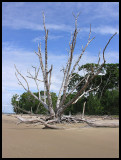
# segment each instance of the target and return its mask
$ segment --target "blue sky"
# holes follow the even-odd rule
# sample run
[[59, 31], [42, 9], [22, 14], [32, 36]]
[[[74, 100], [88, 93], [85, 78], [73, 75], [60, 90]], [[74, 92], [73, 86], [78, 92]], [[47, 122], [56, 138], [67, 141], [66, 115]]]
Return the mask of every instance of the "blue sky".
[[[86, 51], [79, 64], [80, 65], [88, 62], [91, 63], [96, 63], [98, 60], [98, 54], [101, 47], [101, 51], [102, 51], [109, 38], [116, 32], [118, 33], [112, 40], [107, 49], [105, 53], [106, 63], [119, 63], [119, 2], [3, 2], [2, 5], [2, 111], [12, 113], [11, 98], [15, 93], [22, 94], [25, 90], [20, 86], [19, 86], [15, 76], [14, 63], [24, 75], [27, 75], [27, 70], [30, 70], [33, 74], [32, 65], [38, 67], [39, 63], [38, 57], [35, 55], [34, 51], [37, 51], [37, 46], [40, 41], [42, 45], [42, 53], [44, 57], [44, 32], [42, 14], [43, 10], [45, 14], [45, 18], [46, 26], [49, 30], [48, 45], [48, 65], [53, 64], [54, 70], [53, 68], [51, 91], [58, 93], [63, 75], [60, 71], [66, 63], [68, 56], [67, 49], [69, 49], [69, 43], [71, 35], [74, 29], [75, 22], [72, 13], [73, 12], [76, 16], [80, 11], [81, 13], [78, 19], [78, 27], [80, 31], [77, 38], [77, 42], [74, 54], [74, 58], [73, 63], [78, 57], [81, 52], [82, 45], [85, 46], [87, 42], [91, 23], [92, 29], [91, 37], [96, 37], [88, 47]], [[33, 81], [28, 80], [32, 91], [36, 91], [36, 87]], [[43, 85], [44, 84], [40, 83], [40, 90], [43, 90]], [[42, 80], [42, 75], [40, 71], [40, 76]]]

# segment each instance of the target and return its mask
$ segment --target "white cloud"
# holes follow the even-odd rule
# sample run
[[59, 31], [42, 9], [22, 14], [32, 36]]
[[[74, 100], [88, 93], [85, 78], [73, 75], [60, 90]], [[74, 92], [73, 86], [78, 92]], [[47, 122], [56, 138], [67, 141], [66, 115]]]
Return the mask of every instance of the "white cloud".
[[[18, 3], [5, 3], [5, 5], [3, 5], [3, 10], [2, 25], [10, 28], [17, 29], [24, 29], [39, 30], [43, 30], [43, 25], [41, 12], [43, 11], [41, 10], [46, 10], [46, 16], [47, 14], [46, 21], [46, 27], [51, 30], [71, 32], [73, 30], [74, 24], [74, 19], [72, 15], [72, 11], [73, 12], [82, 11], [80, 16], [78, 20], [78, 24], [81, 28], [82, 25], [85, 26], [85, 24], [89, 24], [91, 23], [95, 25], [94, 32], [97, 32], [101, 34], [111, 34], [119, 30], [117, 26], [119, 22], [118, 17], [119, 19], [118, 7], [119, 9], [119, 3], [115, 2], [116, 3], [102, 2], [90, 2], [92, 3], [86, 2], [74, 2], [70, 3], [66, 2], [56, 3], [57, 2], [49, 3], [50, 2], [42, 3], [28, 3], [27, 1], [28, 9], [26, 6], [26, 2], [24, 3], [16, 2]], [[84, 27], [82, 27], [82, 31], [87, 31], [88, 29]], [[101, 23], [98, 22], [100, 18], [104, 19], [99, 22]], [[100, 27], [99, 24], [104, 24]], [[98, 20], [97, 22], [95, 21]]]
[[[119, 27], [118, 26], [116, 27], [111, 26], [107, 25], [103, 25], [101, 26], [95, 26], [97, 27], [92, 26], [91, 28], [91, 32], [93, 32], [97, 34], [105, 35], [110, 34], [114, 34], [116, 31], [118, 35], [119, 33]], [[82, 27], [80, 30], [80, 32], [85, 32], [89, 33], [90, 29], [90, 27]]]
[[106, 26], [100, 26], [98, 27], [93, 27], [92, 30], [93, 32], [105, 35], [106, 34], [114, 34], [116, 31], [118, 35], [119, 33], [119, 28], [118, 27]]
[[[28, 29], [36, 31], [39, 30], [44, 30], [44, 29], [43, 25], [36, 22], [28, 21], [29, 20], [17, 19], [13, 19], [7, 20], [7, 19], [3, 21], [3, 26], [9, 27], [13, 29]], [[46, 25], [47, 29], [52, 30], [56, 30], [69, 32], [72, 31], [73, 28], [71, 26], [63, 24], [59, 25], [61, 24], [57, 25], [59, 24], [50, 24], [46, 23]]]
[[[65, 36], [57, 35], [49, 35], [48, 38], [50, 40], [56, 40], [64, 37]], [[34, 42], [39, 42], [45, 40], [45, 36], [41, 37], [37, 37], [32, 40]]]

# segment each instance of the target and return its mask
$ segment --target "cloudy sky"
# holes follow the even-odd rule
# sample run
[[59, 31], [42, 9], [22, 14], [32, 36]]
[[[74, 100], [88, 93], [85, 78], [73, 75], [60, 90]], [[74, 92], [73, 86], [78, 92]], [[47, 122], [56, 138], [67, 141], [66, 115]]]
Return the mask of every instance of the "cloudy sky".
[[[73, 32], [75, 23], [74, 18], [72, 11], [76, 16], [80, 11], [80, 15], [78, 19], [78, 27], [80, 31], [77, 38], [77, 42], [74, 54], [74, 58], [73, 63], [75, 62], [81, 52], [82, 46], [86, 45], [91, 23], [92, 29], [91, 37], [95, 37], [95, 38], [87, 49], [79, 64], [80, 65], [87, 63], [96, 63], [98, 60], [98, 56], [99, 50], [103, 51], [103, 49], [109, 38], [117, 31], [117, 34], [112, 40], [107, 49], [105, 53], [106, 63], [119, 63], [119, 2], [3, 2], [2, 5], [2, 111], [12, 113], [11, 98], [15, 93], [22, 94], [25, 90], [19, 85], [15, 76], [15, 72], [14, 63], [25, 77], [28, 69], [32, 74], [34, 70], [31, 66], [39, 67], [39, 61], [37, 55], [35, 55], [34, 51], [37, 51], [37, 47], [39, 42], [41, 42], [42, 48], [42, 53], [44, 57], [44, 34], [42, 14], [44, 10], [45, 16], [46, 26], [49, 30], [48, 47], [48, 62], [49, 68], [53, 63], [54, 70], [53, 68], [51, 91], [58, 93], [63, 75], [60, 71], [64, 65], [65, 66], [68, 56], [69, 43], [71, 35]], [[36, 87], [33, 81], [28, 80], [32, 91], [36, 91]], [[40, 90], [43, 90], [43, 85], [44, 84], [40, 83]], [[40, 71], [39, 77], [42, 79], [42, 75]]]

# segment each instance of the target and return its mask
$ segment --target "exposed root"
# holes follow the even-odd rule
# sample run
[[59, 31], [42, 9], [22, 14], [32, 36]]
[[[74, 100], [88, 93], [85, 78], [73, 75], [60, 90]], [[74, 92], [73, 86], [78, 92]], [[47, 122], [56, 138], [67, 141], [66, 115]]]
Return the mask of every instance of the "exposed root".
[[91, 123], [87, 123], [89, 126], [94, 127], [105, 127], [114, 128], [118, 128], [119, 127], [119, 123], [117, 122], [113, 122], [109, 123], [105, 122], [99, 123], [101, 122], [96, 123], [92, 122]]
[[65, 129], [62, 127], [58, 127], [54, 125], [50, 125], [49, 123], [52, 123], [58, 121], [56, 119], [54, 120], [45, 121], [39, 118], [26, 119], [22, 117], [18, 116], [15, 118], [17, 118], [21, 121], [16, 124], [24, 123], [29, 124], [34, 124], [35, 122], [36, 125], [41, 123], [42, 124], [46, 127], [43, 128], [57, 129]]
[[25, 118], [18, 116], [15, 118], [19, 119], [19, 123], [18, 121], [17, 125], [21, 123], [30, 124], [34, 124], [34, 126], [36, 126], [40, 124], [44, 125], [44, 128], [42, 129], [48, 129], [46, 128], [50, 129], [48, 128], [53, 129], [64, 129], [63, 127], [59, 127], [54, 124], [57, 123], [55, 124], [62, 123], [84, 123], [84, 122], [88, 124], [91, 127], [109, 127], [114, 128], [119, 127], [119, 123], [118, 121], [116, 122], [111, 122], [111, 123], [104, 121], [88, 120], [90, 119], [79, 118], [70, 116], [66, 116], [64, 114], [61, 118], [61, 120], [58, 120], [57, 118], [49, 120], [47, 120], [43, 118], [42, 119], [39, 117], [29, 118]]

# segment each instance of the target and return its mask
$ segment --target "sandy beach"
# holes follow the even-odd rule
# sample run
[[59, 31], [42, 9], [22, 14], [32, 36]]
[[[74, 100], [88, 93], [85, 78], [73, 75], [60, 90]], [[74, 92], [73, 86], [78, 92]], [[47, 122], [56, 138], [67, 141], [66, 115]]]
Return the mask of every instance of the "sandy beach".
[[64, 124], [64, 128], [68, 128], [63, 130], [43, 129], [43, 125], [38, 125], [38, 126], [23, 124], [15, 125], [18, 121], [13, 114], [13, 116], [6, 115], [2, 115], [2, 158], [119, 158], [119, 128], [102, 128], [84, 127], [84, 126], [88, 125], [84, 123], [80, 124]]

